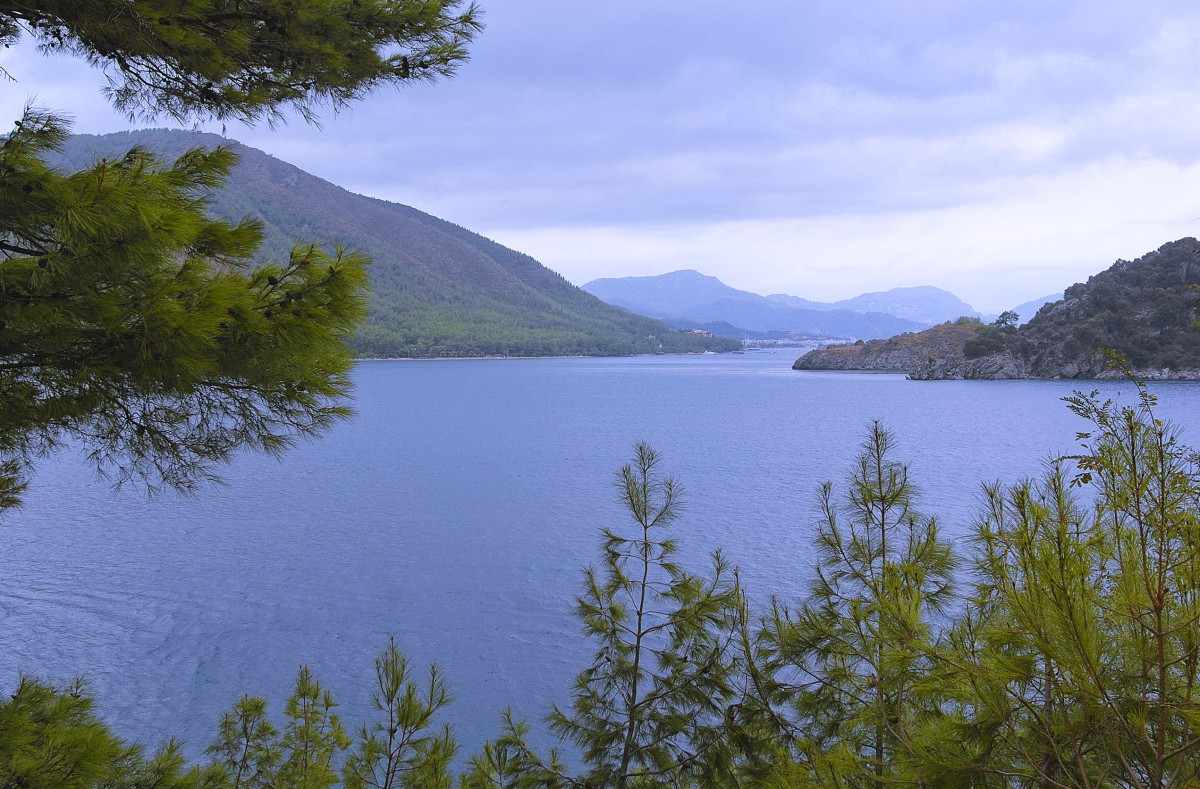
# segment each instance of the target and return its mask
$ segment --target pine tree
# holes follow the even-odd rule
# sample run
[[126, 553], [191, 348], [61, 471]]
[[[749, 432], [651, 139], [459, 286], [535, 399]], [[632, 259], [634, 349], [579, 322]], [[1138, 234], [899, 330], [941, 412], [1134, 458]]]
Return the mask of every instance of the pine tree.
[[[274, 452], [345, 417], [349, 352], [345, 339], [363, 315], [364, 259], [360, 254], [300, 246], [287, 259], [250, 267], [262, 232], [254, 219], [234, 224], [207, 220], [204, 195], [220, 186], [236, 158], [227, 150], [192, 151], [173, 163], [158, 162], [139, 148], [74, 174], [54, 173], [42, 161], [68, 134], [63, 118], [31, 107], [0, 146], [0, 497], [0, 509], [18, 504], [27, 472], [35, 460], [67, 439], [85, 446], [101, 469], [115, 470], [117, 480], [144, 479], [153, 487], [189, 488], [212, 475], [212, 466], [242, 447]], [[117, 107], [143, 117], [281, 119], [286, 108], [313, 122], [320, 107], [345, 105], [378, 87], [452, 75], [480, 26], [476, 7], [457, 0], [134, 0], [41, 0], [33, 3], [0, 3], [0, 42], [7, 46], [28, 33], [44, 51], [73, 53], [105, 68]]]
[[116, 470], [118, 481], [143, 478], [153, 487], [187, 488], [212, 475], [211, 466], [242, 447], [276, 452], [298, 438], [318, 432], [349, 412], [340, 402], [348, 387], [349, 356], [343, 339], [363, 313], [364, 258], [358, 255], [300, 246], [288, 261], [251, 270], [247, 264], [261, 236], [258, 223], [250, 219], [235, 225], [205, 217], [206, 192], [220, 183], [235, 160], [229, 151], [190, 152], [168, 167], [136, 148], [119, 161], [102, 161], [82, 172], [66, 175], [49, 170], [40, 158], [63, 141], [64, 130], [52, 116], [30, 111], [17, 130], [0, 144], [0, 215], [6, 231], [0, 239], [0, 458], [5, 459], [8, 503], [18, 495], [20, 470], [67, 438], [82, 442], [100, 467]]
[[452, 75], [466, 56], [466, 46], [481, 28], [475, 4], [462, 8], [462, 0], [128, 0], [116, 3], [99, 0], [39, 0], [0, 3], [0, 43], [10, 45], [26, 30], [45, 51], [75, 54], [104, 69], [110, 83], [106, 93], [118, 109], [147, 118], [169, 116], [181, 121], [202, 117], [245, 120], [281, 120], [287, 107], [311, 121], [322, 104], [338, 108], [385, 84], [402, 84]]
[[919, 723], [937, 710], [938, 699], [925, 687], [938, 621], [948, 612], [954, 563], [949, 545], [938, 537], [936, 522], [913, 511], [914, 488], [906, 465], [893, 459], [894, 436], [876, 421], [866, 435], [843, 500], [828, 482], [821, 492], [822, 517], [817, 530], [815, 576], [807, 598], [794, 613], [777, 600], [763, 635], [772, 680], [760, 696], [760, 713], [783, 717], [788, 706], [792, 717], [778, 726], [797, 763], [789, 770], [795, 784], [863, 786], [920, 785], [920, 770], [910, 744]]
[[673, 478], [660, 476], [658, 454], [646, 444], [637, 444], [633, 462], [622, 468], [617, 477], [621, 500], [632, 521], [629, 532], [604, 528], [601, 565], [585, 570], [582, 595], [576, 601], [576, 612], [585, 634], [597, 647], [590, 665], [578, 674], [570, 708], [554, 705], [547, 721], [558, 738], [576, 747], [587, 768], [583, 775], [571, 776], [556, 751], [544, 760], [527, 747], [524, 725], [506, 714], [504, 735], [474, 759], [465, 785], [475, 787], [579, 786], [584, 787], [739, 786], [739, 756], [729, 726], [731, 708], [739, 701], [740, 671], [736, 641], [736, 621], [743, 601], [735, 573], [719, 553], [714, 555], [711, 574], [703, 576], [686, 571], [675, 562], [676, 545], [668, 532], [682, 512], [681, 488]]
[[503, 714], [502, 735], [494, 741], [485, 744], [480, 753], [471, 757], [469, 766], [461, 778], [461, 789], [556, 789], [577, 784], [571, 779], [569, 768], [562, 762], [559, 752], [553, 748], [545, 759], [535, 753], [527, 743], [528, 724], [514, 719], [510, 710]]
[[329, 691], [322, 688], [306, 665], [301, 667], [297, 675], [295, 687], [285, 706], [285, 723], [280, 741], [281, 757], [276, 780], [277, 785], [291, 789], [324, 789], [337, 783], [338, 777], [335, 760], [350, 745], [339, 715], [333, 710], [337, 705]]
[[140, 746], [125, 743], [113, 733], [93, 711], [93, 702], [81, 683], [62, 689], [24, 677], [9, 698], [0, 703], [0, 786], [27, 789], [220, 789], [228, 787], [223, 770], [211, 768], [188, 768], [179, 743], [170, 740], [147, 760]]
[[[989, 777], [996, 785], [1162, 787], [1200, 783], [1200, 547], [1200, 473], [1194, 453], [1181, 445], [1173, 429], [1154, 418], [1154, 398], [1140, 385], [1139, 405], [1119, 407], [1087, 394], [1067, 399], [1073, 411], [1092, 422], [1093, 431], [1080, 434], [1084, 452], [1073, 458], [1081, 472], [1069, 479], [1062, 461], [1053, 465], [1040, 481], [988, 489], [988, 506], [978, 528], [978, 590], [972, 602], [976, 613], [957, 629], [953, 649], [946, 657], [945, 685], [954, 688], [957, 709], [929, 739], [931, 762], [941, 770], [947, 785], [957, 785], [965, 775]], [[1071, 489], [1071, 483], [1092, 487], [1089, 507]]]
[[232, 710], [223, 714], [219, 723], [217, 740], [206, 749], [207, 753], [216, 757], [214, 764], [225, 769], [232, 789], [270, 789], [275, 785], [277, 768], [282, 755], [278, 731], [267, 718], [267, 701], [262, 698], [243, 695], [237, 702]]
[[387, 648], [375, 661], [376, 688], [371, 701], [380, 718], [360, 728], [354, 749], [342, 770], [345, 789], [449, 789], [452, 783], [450, 765], [457, 748], [448, 723], [437, 732], [430, 732], [433, 717], [451, 701], [445, 681], [435, 665], [430, 667], [428, 680], [423, 689], [412, 680], [407, 659], [399, 651], [395, 638], [390, 636]]
[[727, 706], [733, 701], [733, 626], [740, 595], [729, 566], [718, 552], [708, 578], [687, 572], [675, 563], [676, 543], [666, 534], [681, 512], [680, 488], [673, 478], [659, 476], [659, 457], [647, 444], [636, 445], [634, 461], [621, 469], [618, 480], [623, 504], [634, 522], [631, 535], [605, 529], [601, 567], [585, 570], [584, 591], [575, 608], [586, 635], [598, 645], [592, 664], [578, 675], [571, 709], [555, 707], [549, 718], [552, 731], [578, 746], [591, 770], [586, 777], [591, 784], [609, 786], [678, 785], [690, 780], [715, 787], [734, 767], [721, 732]]

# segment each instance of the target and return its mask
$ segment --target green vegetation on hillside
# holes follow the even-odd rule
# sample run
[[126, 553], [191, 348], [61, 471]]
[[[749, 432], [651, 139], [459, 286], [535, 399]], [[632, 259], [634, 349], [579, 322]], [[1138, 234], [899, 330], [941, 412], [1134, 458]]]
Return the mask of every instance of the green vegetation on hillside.
[[828, 346], [810, 351], [793, 363], [793, 369], [806, 370], [874, 370], [910, 372], [932, 358], [961, 356], [965, 345], [971, 342], [986, 328], [978, 318], [962, 317], [956, 320], [944, 323], [922, 331], [902, 334], [886, 339], [859, 341], [852, 344]]
[[975, 378], [1085, 378], [1120, 376], [1109, 360], [1118, 356], [1139, 376], [1150, 378], [1200, 378], [1200, 333], [1195, 330], [1200, 283], [1200, 242], [1185, 237], [1133, 261], [1118, 261], [1107, 270], [1067, 289], [1062, 300], [1046, 304], [1026, 324], [1017, 326], [1021, 316], [1008, 311], [990, 326], [966, 319], [884, 341], [813, 351], [795, 362], [796, 369], [882, 369], [903, 371], [918, 379]]
[[[281, 260], [298, 243], [357, 250], [370, 258], [367, 316], [351, 340], [356, 355], [370, 357], [423, 357], [613, 355], [741, 350], [737, 340], [673, 331], [662, 323], [603, 303], [531, 258], [453, 224], [402, 205], [356, 195], [249, 147], [231, 144], [241, 159], [222, 188], [211, 195], [212, 214], [235, 221], [250, 216], [262, 223], [263, 241], [258, 254], [259, 260]], [[83, 135], [73, 139], [59, 165], [67, 169], [84, 167], [98, 156], [119, 157], [133, 144], [170, 158], [192, 148], [230, 145], [229, 141], [213, 135], [167, 130], [149, 130], [96, 137]]]
[[417, 679], [393, 640], [376, 662], [374, 719], [347, 730], [328, 691], [303, 667], [281, 716], [271, 715], [265, 699], [244, 697], [223, 718], [205, 762], [189, 766], [172, 740], [151, 755], [114, 737], [79, 687], [57, 689], [26, 678], [0, 706], [0, 785], [28, 787], [473, 787], [1005, 787], [1192, 786], [1200, 780], [1200, 582], [1194, 547], [1200, 543], [1200, 471], [1196, 458], [1155, 415], [1154, 398], [1143, 389], [1138, 404], [1119, 408], [1081, 393], [1067, 401], [1088, 423], [1077, 456], [1054, 462], [1035, 481], [985, 486], [973, 533], [953, 546], [942, 537], [936, 519], [920, 513], [908, 466], [895, 457], [895, 438], [879, 424], [871, 425], [844, 488], [825, 484], [814, 542], [815, 569], [807, 596], [752, 613], [736, 573], [717, 554], [708, 570], [685, 569], [673, 556], [680, 490], [646, 446], [618, 476], [628, 522], [602, 532], [600, 564], [586, 572], [575, 610], [595, 655], [580, 671], [571, 700], [548, 711], [546, 722], [571, 753], [539, 752], [528, 743], [529, 723], [502, 714], [499, 736], [452, 771], [457, 745], [445, 719], [450, 692], [436, 669]]
[[1081, 365], [1094, 358], [1098, 349], [1109, 349], [1125, 357], [1134, 370], [1175, 370], [1200, 369], [1200, 333], [1194, 330], [1200, 280], [1200, 243], [1192, 237], [1169, 243], [1133, 261], [1120, 260], [1106, 270], [1066, 290], [1062, 301], [1046, 306], [1016, 333], [1008, 347], [1019, 357], [1027, 360], [1036, 372], [1073, 360]]

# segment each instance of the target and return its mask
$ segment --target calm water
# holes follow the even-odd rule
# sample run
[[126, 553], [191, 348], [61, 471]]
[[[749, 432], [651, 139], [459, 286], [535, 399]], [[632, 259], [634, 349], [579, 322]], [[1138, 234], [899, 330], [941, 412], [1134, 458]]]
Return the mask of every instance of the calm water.
[[[0, 689], [10, 688], [22, 670], [59, 680], [85, 674], [123, 733], [152, 743], [181, 734], [195, 754], [212, 738], [219, 714], [244, 692], [268, 696], [278, 711], [300, 663], [307, 663], [338, 698], [349, 723], [365, 716], [373, 659], [392, 632], [419, 666], [436, 659], [446, 671], [456, 698], [450, 714], [466, 753], [497, 732], [500, 712], [507, 706], [537, 722], [551, 699], [568, 700], [569, 683], [589, 652], [570, 613], [582, 566], [594, 559], [599, 527], [624, 522], [614, 500], [614, 476], [637, 440], [649, 441], [686, 489], [689, 508], [678, 530], [686, 558], [696, 566], [717, 546], [741, 567], [753, 597], [796, 596], [807, 576], [817, 486], [845, 471], [869, 420], [879, 418], [893, 429], [924, 493], [922, 503], [953, 535], [968, 528], [980, 480], [1012, 480], [1037, 472], [1041, 459], [1070, 451], [1080, 423], [1059, 400], [1080, 385], [1067, 382], [909, 382], [895, 375], [802, 373], [789, 370], [795, 351], [726, 356], [361, 363], [356, 370], [358, 416], [318, 442], [296, 448], [279, 461], [248, 455], [225, 469], [228, 484], [187, 499], [146, 497], [132, 488], [115, 494], [75, 457], [60, 456], [43, 463], [23, 509], [0, 523]], [[1161, 414], [1176, 421], [1194, 441], [1200, 429], [1200, 384], [1161, 384]], [[1132, 387], [1106, 384], [1102, 390], [1130, 401]]]

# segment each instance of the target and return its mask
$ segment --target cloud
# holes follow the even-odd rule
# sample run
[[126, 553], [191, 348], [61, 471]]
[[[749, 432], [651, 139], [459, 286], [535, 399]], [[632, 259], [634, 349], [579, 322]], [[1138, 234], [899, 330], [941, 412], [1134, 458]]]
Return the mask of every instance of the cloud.
[[1117, 257], [1133, 258], [1172, 240], [1200, 232], [1199, 164], [1186, 167], [1154, 159], [1117, 159], [1092, 164], [1056, 178], [1034, 177], [1012, 181], [992, 198], [962, 205], [927, 210], [713, 223], [531, 229], [491, 229], [486, 235], [531, 254], [578, 285], [598, 277], [654, 274], [691, 267], [721, 278], [734, 287], [764, 294], [780, 292], [821, 300], [834, 300], [892, 287], [927, 284], [948, 288], [981, 310], [994, 312], [1061, 289], [1111, 265]]
[[[637, 6], [514, 0], [486, 8], [487, 28], [455, 80], [376, 94], [313, 129], [297, 122], [276, 130], [229, 125], [228, 134], [356, 192], [414, 205], [531, 253], [575, 280], [689, 267], [736, 278], [734, 286], [830, 299], [891, 285], [940, 284], [993, 309], [1051, 291], [1109, 264], [1194, 232], [1200, 140], [1200, 15], [1188, 3], [1092, 1], [986, 3], [915, 0], [909, 3], [769, 0], [736, 6], [704, 0], [666, 0]], [[100, 98], [101, 76], [70, 59], [40, 60], [20, 47], [0, 61], [21, 80], [0, 98], [13, 118], [28, 91], [77, 115], [80, 131], [114, 131], [127, 125]]]

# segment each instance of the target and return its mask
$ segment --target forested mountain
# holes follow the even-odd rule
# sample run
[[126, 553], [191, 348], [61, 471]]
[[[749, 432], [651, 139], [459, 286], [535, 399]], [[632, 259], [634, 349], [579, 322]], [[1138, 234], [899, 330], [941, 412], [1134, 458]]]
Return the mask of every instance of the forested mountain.
[[357, 353], [371, 357], [514, 355], [614, 355], [667, 351], [733, 350], [740, 346], [728, 340], [670, 331], [664, 324], [605, 304], [531, 258], [453, 224], [406, 206], [356, 195], [260, 151], [211, 134], [170, 130], [148, 130], [99, 136], [77, 135], [71, 139], [56, 166], [78, 169], [100, 157], [120, 157], [137, 145], [169, 160], [194, 147], [230, 146], [242, 157], [223, 190], [213, 196], [212, 214], [235, 220], [250, 214], [263, 220], [265, 236], [260, 255], [276, 259], [286, 256], [294, 243], [321, 243], [361, 250], [371, 256], [368, 320], [353, 340]]
[[877, 338], [922, 329], [926, 324], [900, 318], [882, 311], [866, 312], [853, 308], [842, 308], [789, 296], [767, 297], [729, 287], [716, 278], [691, 270], [684, 270], [656, 276], [597, 279], [584, 285], [584, 289], [611, 304], [677, 325], [729, 324], [734, 333], [790, 332], [815, 337]]
[[1196, 326], [1200, 281], [1200, 241], [1184, 237], [1132, 261], [1119, 260], [1108, 269], [1066, 289], [1062, 299], [1045, 305], [1022, 327], [1003, 319], [993, 324], [962, 322], [953, 343], [947, 343], [941, 326], [912, 336], [904, 341], [908, 352], [898, 357], [882, 342], [815, 351], [796, 361], [796, 369], [900, 369], [919, 379], [971, 378], [1087, 378], [1117, 375], [1104, 351], [1114, 351], [1126, 359], [1130, 369], [1141, 378], [1200, 378], [1200, 329]]

